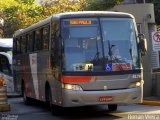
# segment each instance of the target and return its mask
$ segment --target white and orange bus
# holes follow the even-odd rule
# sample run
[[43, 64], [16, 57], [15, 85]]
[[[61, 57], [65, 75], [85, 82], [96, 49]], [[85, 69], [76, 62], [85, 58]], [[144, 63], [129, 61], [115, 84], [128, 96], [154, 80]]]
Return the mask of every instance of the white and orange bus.
[[57, 113], [60, 106], [61, 107], [71, 107], [93, 105], [99, 105], [101, 104], [108, 105], [109, 110], [116, 110], [119, 103], [138, 103], [142, 102], [143, 90], [143, 81], [141, 61], [141, 57], [145, 52], [144, 39], [138, 36], [135, 20], [133, 16], [127, 13], [98, 11], [88, 12], [82, 11], [84, 12], [74, 12], [57, 14], [37, 23], [32, 25], [27, 28], [16, 31], [14, 35], [13, 50], [13, 69], [14, 79], [16, 82], [16, 90], [23, 93], [22, 94], [26, 103], [32, 102], [31, 98], [46, 102], [49, 104], [53, 113]]

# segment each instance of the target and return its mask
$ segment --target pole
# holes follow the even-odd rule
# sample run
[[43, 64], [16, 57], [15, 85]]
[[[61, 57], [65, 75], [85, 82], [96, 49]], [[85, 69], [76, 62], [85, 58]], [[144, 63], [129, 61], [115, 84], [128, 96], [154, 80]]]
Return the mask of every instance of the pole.
[[147, 1], [143, 0], [144, 5], [146, 2]]

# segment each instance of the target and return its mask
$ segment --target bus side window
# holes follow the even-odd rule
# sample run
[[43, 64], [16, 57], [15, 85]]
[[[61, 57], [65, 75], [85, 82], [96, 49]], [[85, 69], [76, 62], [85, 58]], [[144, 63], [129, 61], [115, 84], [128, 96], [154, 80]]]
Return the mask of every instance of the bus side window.
[[30, 35], [26, 34], [26, 52], [28, 52], [28, 42], [29, 36]]
[[17, 52], [17, 38], [14, 38], [13, 43], [13, 54], [15, 55]]
[[24, 53], [26, 52], [26, 39], [25, 35], [22, 36], [21, 45], [21, 52]]
[[49, 47], [49, 34], [50, 36], [49, 32], [50, 34], [50, 29], [49, 24], [47, 27], [46, 25], [43, 29], [43, 31], [42, 36], [43, 34], [42, 38], [43, 40], [42, 41], [42, 45], [43, 49], [48, 49]]
[[58, 23], [55, 21], [52, 22], [51, 31], [51, 59], [52, 57], [51, 62], [53, 68], [54, 68], [58, 66], [59, 66], [59, 57], [60, 53], [59, 48], [60, 44], [59, 46], [59, 30]]
[[6, 74], [11, 75], [12, 71], [11, 73], [11, 69], [8, 58], [6, 56], [2, 55], [0, 55], [0, 72], [2, 72]]
[[17, 54], [20, 54], [21, 52], [21, 39], [19, 38], [18, 37], [16, 41], [17, 43]]
[[30, 33], [31, 34], [27, 34], [27, 52], [32, 52], [33, 47], [32, 46], [32, 34]]
[[36, 34], [34, 30], [32, 33], [32, 38], [33, 46], [32, 44], [33, 50], [33, 51], [37, 51], [36, 42], [37, 42], [35, 38], [35, 34]]
[[38, 50], [41, 50], [39, 51], [43, 50], [43, 28], [41, 28], [37, 31], [36, 35], [38, 40]]
[[59, 27], [58, 22], [54, 21], [52, 24], [51, 33], [51, 43], [52, 41], [51, 45], [51, 49], [55, 50], [54, 51], [59, 49], [60, 46], [59, 41]]
[[26, 36], [24, 36], [26, 41], [25, 46], [25, 53], [27, 53], [27, 34], [24, 35]]
[[40, 30], [36, 30], [35, 32], [34, 43], [34, 51], [36, 51], [40, 50], [40, 40], [41, 42]]

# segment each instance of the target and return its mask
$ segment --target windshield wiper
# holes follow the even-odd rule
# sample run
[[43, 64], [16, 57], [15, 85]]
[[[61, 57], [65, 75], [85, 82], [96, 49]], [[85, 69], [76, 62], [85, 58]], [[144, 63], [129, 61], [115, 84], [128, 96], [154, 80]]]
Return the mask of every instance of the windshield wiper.
[[95, 38], [96, 40], [96, 53], [93, 59], [93, 61], [98, 61], [99, 60], [99, 56], [100, 54], [98, 46], [97, 39], [96, 38], [98, 37]]
[[108, 52], [109, 50], [108, 54], [111, 58], [112, 56], [112, 48], [116, 46], [117, 45], [110, 45], [110, 41], [108, 39]]
[[115, 62], [118, 63], [118, 67], [121, 68], [119, 69], [123, 71], [124, 70], [122, 66], [121, 62], [119, 62], [119, 60], [115, 55], [114, 57], [112, 53], [112, 48], [116, 46], [117, 45], [110, 45], [110, 41], [108, 39], [108, 54], [111, 60], [111, 65], [113, 62], [113, 56], [114, 58]]

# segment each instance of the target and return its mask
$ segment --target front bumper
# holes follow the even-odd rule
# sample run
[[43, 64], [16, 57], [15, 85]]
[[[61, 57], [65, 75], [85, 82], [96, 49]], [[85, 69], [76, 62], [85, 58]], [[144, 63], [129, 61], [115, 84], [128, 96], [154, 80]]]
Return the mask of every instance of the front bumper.
[[[63, 89], [62, 91], [63, 99], [62, 106], [65, 107], [74, 107], [78, 106], [95, 105], [106, 104], [110, 104], [129, 103], [141, 103], [142, 101], [143, 95], [143, 91], [142, 87], [138, 87], [136, 88], [127, 89], [117, 90], [99, 91], [75, 91]], [[99, 101], [99, 97], [101, 97], [102, 96], [112, 96], [113, 98], [113, 100], [112, 101], [100, 102]]]

